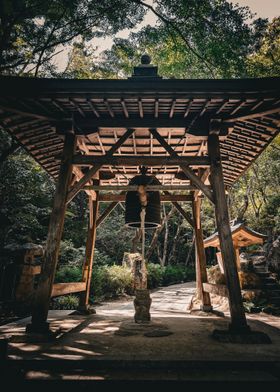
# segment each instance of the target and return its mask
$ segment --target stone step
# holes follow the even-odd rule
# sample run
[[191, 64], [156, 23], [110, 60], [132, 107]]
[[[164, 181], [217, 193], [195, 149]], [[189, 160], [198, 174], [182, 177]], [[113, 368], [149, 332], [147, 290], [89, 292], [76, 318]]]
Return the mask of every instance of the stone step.
[[270, 276], [270, 272], [266, 271], [255, 271], [257, 270], [253, 271], [260, 277], [264, 277], [265, 278]]
[[276, 283], [268, 283], [264, 285], [263, 284], [263, 289], [269, 291], [274, 291], [279, 290], [279, 285]]
[[280, 299], [280, 290], [278, 289], [274, 290], [273, 290], [268, 294], [272, 297], [279, 297]]
[[270, 284], [274, 283], [277, 284], [277, 282], [275, 278], [271, 277], [262, 277], [262, 280], [263, 284], [268, 284], [272, 283]]
[[253, 265], [253, 267], [254, 269], [262, 271], [263, 270], [268, 271], [268, 270], [266, 265]]
[[277, 306], [280, 306], [280, 298], [276, 298], [278, 299], [270, 299], [270, 303]]

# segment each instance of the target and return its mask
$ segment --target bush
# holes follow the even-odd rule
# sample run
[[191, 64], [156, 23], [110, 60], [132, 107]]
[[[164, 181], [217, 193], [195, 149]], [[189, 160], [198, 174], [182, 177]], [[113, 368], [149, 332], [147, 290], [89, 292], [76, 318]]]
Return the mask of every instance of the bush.
[[61, 283], [76, 282], [80, 282], [82, 279], [82, 267], [78, 266], [62, 266], [57, 270], [55, 278], [55, 283]]
[[165, 268], [160, 266], [161, 265], [157, 264], [150, 263], [147, 265], [148, 275], [148, 288], [151, 289], [161, 286], [162, 286], [163, 281], [163, 277]]
[[79, 297], [75, 295], [66, 295], [64, 296], [63, 296], [52, 299], [50, 306], [51, 309], [62, 310], [76, 310], [79, 304]]
[[[130, 270], [128, 267], [115, 265], [111, 266], [106, 266], [94, 265], [93, 268], [91, 284], [91, 300], [96, 299], [101, 300], [115, 298], [126, 294], [131, 295], [133, 294], [132, 275]], [[164, 285], [168, 285], [193, 280], [195, 276], [194, 270], [182, 265], [169, 265], [165, 267], [162, 267], [158, 264], [149, 263], [147, 267], [148, 269], [148, 288], [151, 289]], [[78, 282], [82, 280], [82, 267], [72, 265], [74, 266], [61, 266], [56, 273], [55, 282], [57, 283]], [[68, 301], [63, 299], [57, 299], [57, 306], [64, 306], [64, 301]], [[56, 307], [53, 309], [67, 309], [69, 308]]]
[[127, 294], [131, 295], [133, 293], [132, 282], [132, 276], [129, 268], [122, 266], [113, 265], [113, 266], [98, 266], [93, 269], [93, 272], [91, 284], [91, 291], [94, 297], [101, 299], [105, 299], [114, 298], [121, 295]]
[[195, 279], [195, 271], [183, 265], [167, 265], [165, 268], [163, 276], [163, 285], [167, 285], [184, 282], [189, 281]]
[[73, 264], [81, 265], [82, 264], [85, 257], [85, 247], [76, 248], [71, 240], [62, 240], [60, 246], [60, 250], [59, 261], [60, 265], [62, 264], [66, 265]]
[[185, 265], [169, 265], [162, 267], [158, 264], [154, 264], [150, 263], [152, 264], [148, 264], [148, 289], [156, 288], [156, 287], [189, 281], [195, 280], [195, 273], [194, 269], [186, 267]]

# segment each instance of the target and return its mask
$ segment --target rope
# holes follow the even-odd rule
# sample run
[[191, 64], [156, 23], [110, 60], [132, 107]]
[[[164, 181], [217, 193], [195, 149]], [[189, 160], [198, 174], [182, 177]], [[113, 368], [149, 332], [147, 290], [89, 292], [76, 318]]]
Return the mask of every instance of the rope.
[[142, 256], [143, 266], [145, 262], [145, 225], [146, 207], [144, 206], [142, 206], [140, 214], [141, 223], [142, 241]]

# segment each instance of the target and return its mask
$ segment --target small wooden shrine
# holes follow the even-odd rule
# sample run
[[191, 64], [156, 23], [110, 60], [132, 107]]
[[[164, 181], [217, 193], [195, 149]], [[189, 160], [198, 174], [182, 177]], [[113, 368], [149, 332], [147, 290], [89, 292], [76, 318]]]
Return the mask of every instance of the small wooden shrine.
[[[240, 248], [249, 246], [254, 244], [258, 244], [262, 245], [265, 240], [267, 236], [257, 232], [247, 227], [242, 221], [231, 226], [232, 239], [235, 251], [236, 257], [237, 269], [240, 270]], [[218, 263], [223, 274], [224, 272], [224, 264], [222, 260], [222, 256], [220, 250], [220, 242], [218, 232], [216, 232], [204, 240], [204, 248], [211, 247], [219, 248], [219, 252], [216, 253]]]

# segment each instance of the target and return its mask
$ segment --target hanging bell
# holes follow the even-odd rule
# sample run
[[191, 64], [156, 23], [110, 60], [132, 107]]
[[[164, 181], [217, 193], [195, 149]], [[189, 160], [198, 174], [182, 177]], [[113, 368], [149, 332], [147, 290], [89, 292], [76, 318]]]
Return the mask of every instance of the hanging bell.
[[[128, 191], [126, 195], [125, 208], [125, 226], [133, 228], [141, 228], [141, 219], [140, 215], [142, 207], [139, 196], [139, 193], [136, 191]], [[160, 207], [160, 193], [157, 191], [147, 191], [147, 201], [145, 217], [145, 229], [153, 229], [159, 227], [161, 222]], [[129, 183], [129, 185], [160, 185], [160, 182], [154, 176], [150, 176], [146, 175], [147, 169], [142, 167], [141, 170], [141, 175], [134, 176]]]

